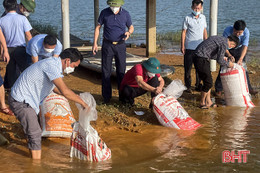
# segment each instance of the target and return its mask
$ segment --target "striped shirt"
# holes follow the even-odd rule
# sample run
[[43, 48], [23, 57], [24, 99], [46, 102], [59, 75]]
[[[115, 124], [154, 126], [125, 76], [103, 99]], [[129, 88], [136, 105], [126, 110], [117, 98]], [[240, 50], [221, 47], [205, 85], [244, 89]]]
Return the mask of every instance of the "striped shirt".
[[19, 102], [23, 102], [27, 103], [34, 109], [37, 114], [39, 113], [39, 107], [45, 97], [47, 97], [54, 88], [55, 86], [53, 82], [52, 81], [58, 78], [59, 78], [63, 77], [61, 59], [56, 57], [52, 57], [40, 61], [32, 65], [25, 70], [19, 77], [11, 89], [11, 95], [15, 100]]
[[222, 66], [228, 66], [229, 63], [223, 59], [226, 51], [228, 47], [228, 39], [222, 36], [212, 36], [205, 40], [199, 45], [198, 46], [195, 52], [195, 54], [199, 57], [205, 58], [209, 60], [212, 59], [217, 60], [218, 63]]

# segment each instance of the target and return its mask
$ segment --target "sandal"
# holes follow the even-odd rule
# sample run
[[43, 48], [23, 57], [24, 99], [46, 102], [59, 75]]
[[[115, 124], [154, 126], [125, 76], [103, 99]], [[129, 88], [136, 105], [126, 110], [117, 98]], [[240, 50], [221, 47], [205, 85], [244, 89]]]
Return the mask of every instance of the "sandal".
[[215, 103], [214, 103], [209, 107], [214, 108], [218, 107], [219, 106]]
[[207, 109], [209, 108], [205, 105], [200, 105], [199, 108], [202, 109]]
[[10, 108], [6, 107], [7, 108], [1, 108], [0, 111], [5, 114], [10, 115], [14, 115], [14, 114]]

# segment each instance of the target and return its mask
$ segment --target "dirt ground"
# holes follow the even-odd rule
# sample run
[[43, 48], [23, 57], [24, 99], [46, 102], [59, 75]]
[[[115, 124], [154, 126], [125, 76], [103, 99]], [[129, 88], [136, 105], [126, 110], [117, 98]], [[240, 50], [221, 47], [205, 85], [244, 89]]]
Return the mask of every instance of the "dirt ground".
[[[116, 129], [120, 129], [137, 133], [142, 133], [143, 126], [160, 125], [156, 117], [153, 112], [149, 107], [150, 98], [149, 94], [138, 97], [135, 102], [135, 106], [131, 107], [121, 104], [118, 100], [118, 93], [116, 85], [116, 79], [112, 78], [113, 88], [113, 96], [111, 102], [108, 104], [102, 104], [101, 89], [101, 74], [85, 69], [82, 67], [78, 67], [73, 74], [64, 77], [65, 82], [75, 93], [90, 92], [96, 100], [97, 104], [98, 117], [97, 121], [91, 123], [101, 136], [103, 131]], [[19, 145], [25, 145], [25, 139], [20, 125], [18, 121], [15, 117], [0, 113], [0, 133], [12, 143]], [[168, 84], [175, 79], [181, 79], [183, 83], [184, 76], [183, 57], [171, 54], [162, 54], [158, 53], [155, 57], [159, 59], [162, 64], [166, 64], [174, 67], [176, 72], [165, 78], [166, 84]], [[179, 101], [188, 113], [198, 109], [200, 93], [195, 91], [193, 94], [183, 93], [182, 97], [178, 99]], [[260, 72], [259, 68], [249, 67], [249, 71], [251, 70], [250, 76], [253, 86], [259, 87], [259, 76]], [[140, 56], [145, 56], [145, 48], [128, 48], [127, 52]], [[78, 111], [74, 103], [70, 102], [71, 108], [77, 121], [78, 118]], [[5, 70], [5, 63], [0, 62], [1, 74], [3, 77]], [[142, 111], [146, 113], [142, 116], [137, 116], [134, 111]], [[192, 86], [194, 86], [195, 79], [194, 68], [192, 71]], [[213, 72], [213, 81], [216, 78], [218, 70], [217, 72]], [[6, 101], [7, 99], [8, 93], [6, 93]], [[217, 104], [220, 100], [216, 100]]]

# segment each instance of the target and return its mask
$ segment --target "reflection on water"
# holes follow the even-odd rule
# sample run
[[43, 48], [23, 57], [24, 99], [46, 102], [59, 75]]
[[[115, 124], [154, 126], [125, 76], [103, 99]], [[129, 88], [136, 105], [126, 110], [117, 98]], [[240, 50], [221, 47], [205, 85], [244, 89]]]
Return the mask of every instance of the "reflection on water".
[[[211, 109], [203, 111], [199, 110], [189, 113], [196, 121], [200, 122], [203, 126], [195, 132], [191, 133], [187, 131], [183, 131], [152, 125], [142, 130], [142, 133], [132, 133], [127, 131], [117, 130], [104, 132], [101, 136], [112, 151], [112, 159], [104, 162], [96, 163], [91, 163], [69, 158], [69, 139], [47, 139], [43, 140], [43, 157], [41, 162], [35, 162], [28, 158], [26, 145], [11, 145], [0, 148], [1, 161], [0, 164], [0, 171], [9, 172], [99, 172], [105, 170], [109, 172], [191, 172], [239, 172], [243, 171], [250, 172], [256, 172], [260, 167], [260, 152], [259, 148], [260, 138], [259, 134], [260, 128], [260, 107], [251, 108], [225, 107], [220, 107], [215, 109]], [[222, 163], [222, 152], [225, 150], [250, 150], [247, 163]], [[259, 101], [255, 101], [255, 105], [259, 105]]]

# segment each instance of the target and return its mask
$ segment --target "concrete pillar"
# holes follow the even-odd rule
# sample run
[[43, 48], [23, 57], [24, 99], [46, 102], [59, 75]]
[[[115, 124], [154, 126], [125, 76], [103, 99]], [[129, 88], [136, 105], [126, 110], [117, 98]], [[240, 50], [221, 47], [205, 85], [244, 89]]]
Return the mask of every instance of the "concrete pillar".
[[149, 57], [154, 56], [156, 53], [156, 0], [146, 0], [146, 47], [146, 56]]
[[[94, 0], [94, 23], [95, 29], [98, 24], [99, 10], [99, 0]], [[100, 36], [99, 36], [97, 44], [100, 45]]]
[[70, 46], [70, 31], [69, 14], [69, 0], [61, 0], [62, 17], [62, 37], [63, 49], [69, 48]]
[[211, 0], [210, 3], [210, 30], [209, 34], [210, 36], [217, 35], [217, 23], [218, 7], [218, 0]]

